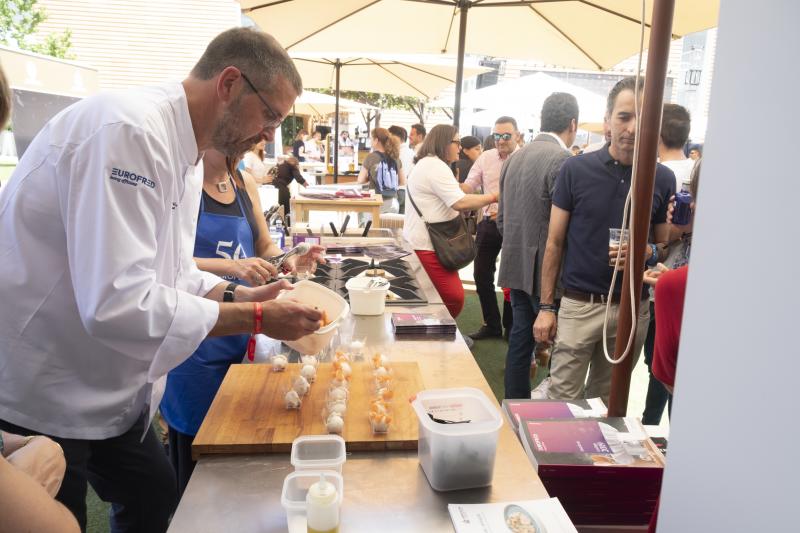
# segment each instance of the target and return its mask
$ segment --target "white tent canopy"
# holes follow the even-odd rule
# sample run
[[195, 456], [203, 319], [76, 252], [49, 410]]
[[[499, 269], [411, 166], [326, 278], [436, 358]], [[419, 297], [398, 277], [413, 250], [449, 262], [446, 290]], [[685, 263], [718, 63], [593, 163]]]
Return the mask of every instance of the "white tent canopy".
[[[554, 92], [569, 93], [576, 97], [579, 107], [579, 122], [602, 122], [605, 112], [606, 98], [595, 93], [544, 73], [537, 73], [465, 93], [462, 97], [462, 105], [464, 114], [463, 125], [490, 126], [498, 116], [506, 115], [514, 117], [522, 127], [538, 130], [540, 121], [540, 112], [545, 99]], [[433, 107], [453, 107], [453, 97], [448, 97], [432, 101], [429, 105]], [[480, 111], [470, 114], [469, 109], [477, 109]]]

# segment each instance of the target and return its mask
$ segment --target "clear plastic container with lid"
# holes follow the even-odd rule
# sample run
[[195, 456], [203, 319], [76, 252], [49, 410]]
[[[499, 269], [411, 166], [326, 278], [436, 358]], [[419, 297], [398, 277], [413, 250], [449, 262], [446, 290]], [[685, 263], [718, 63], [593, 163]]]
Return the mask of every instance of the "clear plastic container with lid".
[[418, 454], [420, 463], [432, 488], [438, 491], [444, 491], [491, 486], [499, 430], [503, 422], [499, 411], [480, 390], [472, 388], [431, 389], [420, 392], [411, 404], [419, 420], [419, 437]]
[[344, 439], [337, 435], [308, 435], [299, 437], [293, 441], [291, 452], [291, 462], [296, 471], [315, 470], [330, 470], [341, 473], [343, 464], [346, 460], [346, 447]]

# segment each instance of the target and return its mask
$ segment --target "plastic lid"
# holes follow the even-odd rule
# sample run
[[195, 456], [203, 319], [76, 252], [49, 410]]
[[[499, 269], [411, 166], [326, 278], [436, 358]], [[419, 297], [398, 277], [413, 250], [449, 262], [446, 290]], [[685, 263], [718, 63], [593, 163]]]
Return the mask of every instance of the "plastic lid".
[[291, 464], [297, 469], [338, 469], [346, 460], [346, 445], [344, 439], [338, 435], [309, 435], [296, 438], [292, 443], [291, 456]]
[[337, 493], [336, 488], [333, 484], [326, 480], [324, 473], [320, 473], [319, 481], [313, 484], [309, 489], [307, 496], [307, 504], [310, 505], [314, 504], [321, 505], [329, 505], [335, 502], [337, 498]]
[[[422, 426], [427, 430], [437, 434], [455, 436], [466, 436], [491, 433], [499, 430], [503, 423], [499, 410], [491, 403], [486, 395], [480, 389], [468, 388], [435, 389], [425, 390], [418, 393], [416, 399], [412, 402], [412, 406]], [[447, 419], [456, 421], [465, 419], [469, 422], [459, 423], [442, 423], [432, 420], [431, 415], [435, 418]], [[440, 412], [434, 412], [438, 406], [444, 407], [446, 411]]]
[[357, 276], [350, 279], [346, 282], [345, 287], [349, 290], [354, 290], [387, 291], [390, 287], [389, 281], [382, 277]]

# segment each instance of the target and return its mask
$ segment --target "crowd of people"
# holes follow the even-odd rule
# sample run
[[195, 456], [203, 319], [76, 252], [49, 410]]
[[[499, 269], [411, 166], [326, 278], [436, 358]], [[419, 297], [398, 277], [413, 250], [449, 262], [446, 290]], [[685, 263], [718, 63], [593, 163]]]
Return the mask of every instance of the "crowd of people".
[[[607, 140], [594, 150], [574, 149], [580, 108], [573, 95], [554, 92], [542, 105], [540, 134], [523, 144], [514, 117], [500, 116], [492, 129], [489, 148], [474, 136], [459, 137], [450, 126], [435, 125], [416, 152], [414, 167], [407, 175], [407, 195], [417, 206], [405, 210], [404, 236], [416, 253], [452, 316], [457, 317], [463, 307], [464, 289], [458, 271], [442, 267], [423, 223], [442, 222], [475, 210], [478, 216], [473, 273], [484, 324], [466, 340], [507, 337], [504, 397], [570, 399], [598, 397], [608, 401], [612, 366], [606, 353], [613, 354], [622, 277], [620, 272], [610, 298], [607, 331], [604, 335], [608, 294], [618, 256], [620, 269], [626, 268], [626, 245], [619, 250], [609, 246], [609, 231], [621, 227], [625, 202], [630, 187], [636, 132], [635, 77], [619, 81], [608, 94], [605, 126]], [[687, 264], [692, 232], [670, 223], [670, 210], [676, 191], [688, 184], [697, 185], [695, 157], [701, 147], [687, 145], [691, 120], [685, 108], [675, 104], [664, 104], [647, 249], [645, 282], [655, 284], [660, 273]], [[638, 357], [643, 348], [648, 369], [653, 369], [657, 342], [657, 300], [645, 284], [640, 296], [630, 357]], [[643, 419], [646, 424], [658, 424], [671, 395], [652, 370]], [[532, 367], [549, 365], [549, 376], [532, 392], [531, 388]], [[494, 284], [498, 258], [497, 282], [507, 296], [501, 313]]]

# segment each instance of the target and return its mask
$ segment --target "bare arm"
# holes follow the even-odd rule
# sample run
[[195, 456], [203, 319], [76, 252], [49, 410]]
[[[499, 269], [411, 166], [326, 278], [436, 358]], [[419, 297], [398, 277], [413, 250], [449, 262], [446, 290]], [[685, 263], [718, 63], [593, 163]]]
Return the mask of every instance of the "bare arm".
[[43, 487], [31, 478], [0, 457], [0, 514], [2, 518], [4, 531], [14, 532], [44, 531], [55, 533], [79, 533], [80, 529], [75, 518], [67, 508], [49, 496]]
[[541, 285], [541, 303], [546, 304], [552, 304], [554, 301], [555, 288], [557, 276], [560, 270], [566, 233], [570, 218], [570, 212], [553, 205], [551, 209], [551, 213], [545, 254], [543, 259]]
[[[553, 305], [556, 281], [560, 269], [566, 233], [570, 217], [570, 212], [553, 205], [551, 211], [547, 243], [542, 267], [540, 304], [545, 305]], [[557, 329], [557, 318], [554, 310], [545, 311], [543, 308], [538, 314], [534, 326], [535, 341], [548, 344], [554, 341]]]
[[475, 210], [495, 202], [499, 199], [497, 194], [491, 193], [493, 194], [467, 194], [455, 203], [451, 205], [451, 208], [455, 210], [462, 211]]
[[402, 167], [401, 167], [399, 168], [398, 169], [398, 182], [399, 186], [405, 186], [406, 184], [406, 178], [405, 173]]
[[356, 182], [360, 184], [367, 183], [368, 181], [368, 171], [366, 167], [367, 166], [362, 166], [362, 167], [358, 175], [357, 180]]

